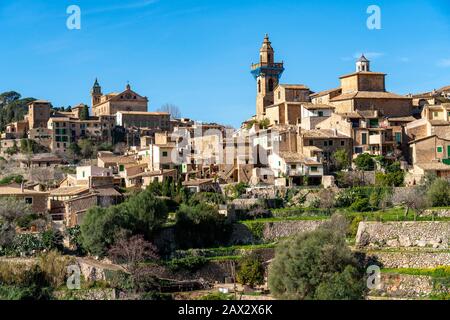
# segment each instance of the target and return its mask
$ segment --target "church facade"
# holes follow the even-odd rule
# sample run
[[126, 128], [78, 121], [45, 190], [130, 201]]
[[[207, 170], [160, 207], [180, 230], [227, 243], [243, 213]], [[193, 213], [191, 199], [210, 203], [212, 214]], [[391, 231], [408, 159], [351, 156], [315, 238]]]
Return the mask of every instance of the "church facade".
[[104, 94], [103, 93], [100, 85], [96, 79], [91, 92], [92, 104], [92, 112], [94, 116], [113, 115], [120, 111], [131, 112], [147, 112], [149, 99], [140, 95], [133, 91], [128, 83], [124, 92]]

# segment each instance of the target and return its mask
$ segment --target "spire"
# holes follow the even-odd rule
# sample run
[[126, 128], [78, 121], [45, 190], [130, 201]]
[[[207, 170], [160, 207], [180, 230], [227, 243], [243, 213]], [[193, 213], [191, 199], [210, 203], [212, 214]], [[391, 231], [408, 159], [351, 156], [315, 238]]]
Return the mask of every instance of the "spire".
[[360, 58], [357, 60], [360, 62], [369, 62], [369, 61], [364, 55], [363, 53]]
[[266, 52], [270, 51], [273, 52], [273, 47], [272, 49], [271, 43], [269, 39], [269, 36], [266, 32], [262, 46], [260, 50], [260, 52]]
[[129, 81], [127, 81], [126, 90], [131, 90], [131, 85], [130, 87]]
[[93, 87], [100, 87], [99, 83], [97, 78], [95, 78], [95, 81]]

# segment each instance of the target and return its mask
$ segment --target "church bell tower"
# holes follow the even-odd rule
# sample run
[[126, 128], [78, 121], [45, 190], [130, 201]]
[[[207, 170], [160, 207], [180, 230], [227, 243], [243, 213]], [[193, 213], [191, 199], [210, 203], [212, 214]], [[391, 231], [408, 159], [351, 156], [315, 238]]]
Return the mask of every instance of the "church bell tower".
[[92, 107], [100, 103], [100, 101], [102, 94], [102, 90], [100, 85], [99, 84], [97, 79], [96, 79], [92, 89], [91, 92], [92, 103]]
[[274, 51], [268, 36], [266, 33], [260, 52], [260, 56], [259, 63], [252, 64], [251, 68], [251, 72], [257, 83], [256, 113], [257, 119], [260, 120], [265, 117], [265, 111], [266, 107], [272, 105], [274, 102], [274, 90], [278, 84], [284, 69], [283, 62], [274, 63]]

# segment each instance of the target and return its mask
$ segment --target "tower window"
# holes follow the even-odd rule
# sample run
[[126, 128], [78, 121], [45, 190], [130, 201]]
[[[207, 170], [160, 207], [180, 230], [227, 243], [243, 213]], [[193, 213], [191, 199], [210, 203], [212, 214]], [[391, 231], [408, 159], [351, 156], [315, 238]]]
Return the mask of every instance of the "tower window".
[[271, 55], [269, 52], [268, 57], [268, 63], [272, 62], [271, 61]]
[[258, 90], [259, 94], [261, 91], [261, 82], [262, 81], [258, 80]]
[[273, 90], [273, 79], [269, 79], [268, 84], [268, 88], [269, 92], [272, 92]]

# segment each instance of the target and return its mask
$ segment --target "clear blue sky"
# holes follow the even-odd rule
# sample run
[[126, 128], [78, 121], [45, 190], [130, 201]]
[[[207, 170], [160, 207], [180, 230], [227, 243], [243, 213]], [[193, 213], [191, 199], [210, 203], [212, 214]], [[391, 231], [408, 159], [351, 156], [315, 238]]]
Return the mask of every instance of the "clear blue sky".
[[[258, 52], [265, 33], [269, 33], [278, 60], [284, 60], [286, 69], [281, 83], [302, 83], [317, 91], [338, 86], [338, 76], [354, 71], [354, 57], [364, 51], [372, 61], [372, 70], [386, 72], [388, 90], [401, 94], [424, 91], [450, 84], [450, 0], [435, 1], [371, 1], [229, 0], [225, 1], [213, 0], [78, 0], [2, 0], [0, 4], [0, 30], [2, 37], [0, 91], [15, 90], [26, 96], [50, 100], [56, 107], [90, 102], [89, 91], [97, 76], [105, 92], [121, 91], [129, 80], [135, 91], [150, 98], [150, 110], [154, 110], [166, 102], [180, 106], [183, 116], [205, 121], [213, 121], [236, 126], [255, 113], [255, 82], [249, 71], [250, 63], [258, 61]], [[380, 5], [382, 15], [382, 30], [370, 30], [366, 28], [367, 7], [372, 4]], [[73, 4], [79, 5], [82, 12], [81, 30], [66, 29], [67, 7]]]

